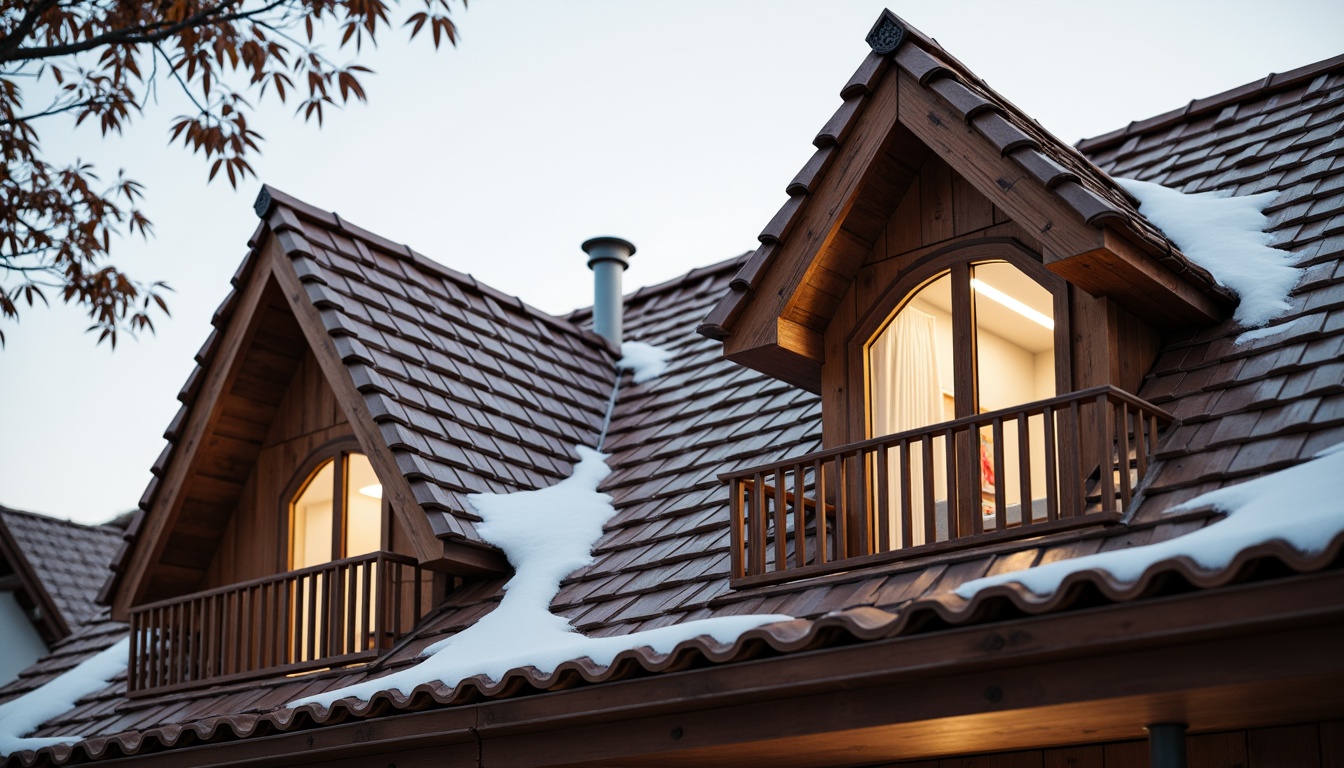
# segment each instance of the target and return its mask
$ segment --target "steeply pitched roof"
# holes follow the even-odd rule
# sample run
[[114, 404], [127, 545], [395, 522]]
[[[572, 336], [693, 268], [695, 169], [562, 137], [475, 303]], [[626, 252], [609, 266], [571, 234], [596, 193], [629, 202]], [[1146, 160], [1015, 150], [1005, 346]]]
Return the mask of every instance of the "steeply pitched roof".
[[[1244, 550], [1224, 569], [1206, 573], [1182, 558], [1161, 562], [1132, 585], [1097, 570], [1081, 570], [1066, 588], [1043, 600], [1014, 585], [987, 589], [968, 602], [951, 592], [969, 579], [1101, 551], [1143, 545], [1203, 527], [1217, 518], [1209, 510], [1168, 517], [1159, 513], [1197, 493], [1304, 460], [1321, 447], [1344, 440], [1344, 371], [1339, 360], [1344, 341], [1344, 143], [1336, 136], [1344, 108], [1344, 61], [1332, 60], [1313, 69], [1311, 76], [1233, 94], [1180, 120], [1167, 118], [1080, 145], [1110, 172], [1197, 189], [1280, 190], [1272, 215], [1278, 246], [1295, 254], [1307, 270], [1281, 334], [1239, 344], [1232, 322], [1170, 337], [1141, 394], [1184, 419], [1161, 443], [1162, 459], [1130, 525], [1079, 535], [1047, 536], [750, 590], [729, 590], [727, 495], [716, 474], [806, 452], [820, 443], [819, 404], [815, 396], [722, 359], [715, 344], [693, 335], [693, 326], [724, 292], [745, 259], [729, 260], [627, 298], [628, 335], [676, 351], [667, 374], [638, 386], [624, 379], [607, 444], [614, 470], [602, 488], [615, 498], [616, 513], [595, 549], [595, 563], [569, 576], [552, 606], [586, 633], [613, 635], [711, 615], [776, 612], [801, 618], [755, 630], [727, 646], [698, 638], [665, 655], [641, 648], [622, 654], [609, 668], [576, 659], [549, 676], [524, 668], [499, 681], [469, 680], [452, 690], [429, 683], [407, 696], [381, 693], [369, 702], [284, 710], [282, 703], [411, 664], [420, 649], [475, 622], [498, 602], [503, 579], [475, 581], [449, 595], [441, 611], [386, 659], [368, 668], [127, 700], [121, 680], [42, 729], [38, 735], [98, 734], [80, 745], [48, 752], [57, 762], [297, 730], [405, 709], [463, 705], [538, 689], [558, 689], [748, 658], [915, 635], [992, 620], [1059, 613], [1107, 602], [1133, 602], [1218, 588], [1250, 578], [1282, 579], [1340, 564], [1344, 536], [1308, 557], [1277, 541]], [[451, 370], [431, 354], [438, 343], [459, 343], [472, 319], [434, 314], [448, 325], [436, 335], [404, 343], [398, 325], [470, 284], [382, 241], [288, 202], [298, 221], [288, 231], [301, 234], [322, 220], [321, 232], [288, 249], [336, 338], [358, 339], [342, 353], [346, 361], [395, 381], [366, 390], [370, 410], [387, 407], [384, 432], [405, 442], [404, 455], [437, 462], [436, 454], [412, 451], [411, 419], [385, 405], [417, 379], [416, 362]], [[102, 623], [70, 647], [0, 695], [27, 690], [110, 642], [118, 626]], [[589, 336], [520, 306], [515, 315], [539, 324], [538, 337], [554, 332], [586, 344]], [[497, 357], [524, 368], [530, 354], [520, 342]], [[420, 280], [430, 281], [436, 301], [414, 301]], [[595, 436], [590, 423], [576, 417], [575, 439]], [[603, 349], [579, 345], [578, 358], [602, 360]], [[477, 288], [490, 309], [508, 302]], [[502, 452], [477, 455], [482, 462], [502, 462]], [[602, 393], [601, 386], [580, 383], [579, 391]], [[559, 475], [539, 471], [537, 485]], [[472, 351], [494, 348], [480, 340]]]
[[[154, 475], [101, 597], [110, 600], [133, 553], [153, 544], [143, 540], [148, 511], [159, 501], [160, 483], [174, 461], [185, 461], [177, 447], [195, 410], [216, 405], [199, 402], [202, 382], [218, 356], [221, 338], [231, 324], [251, 321], [236, 315], [241, 294], [274, 244], [284, 256], [277, 269], [302, 286], [300, 310], [316, 313], [353, 389], [357, 390], [378, 434], [406, 483], [417, 514], [426, 516], [431, 536], [477, 549], [503, 564], [473, 530], [476, 517], [463, 498], [471, 492], [503, 492], [547, 485], [565, 476], [575, 454], [574, 446], [595, 444], [614, 372], [615, 350], [590, 331], [548, 315], [391, 241], [268, 187], [262, 191], [257, 208], [264, 220], [250, 242], [252, 247], [234, 279], [234, 288], [213, 317], [216, 329], [197, 356], [198, 364], [178, 396], [184, 404], [164, 435], [169, 442], [152, 469]], [[236, 472], [229, 486], [241, 491], [269, 423], [264, 419], [243, 425], [256, 433], [229, 465]], [[265, 371], [275, 379], [275, 405], [298, 359], [282, 349]], [[297, 324], [284, 317], [291, 330], [286, 338], [267, 341], [271, 348], [302, 346], [305, 342]], [[226, 522], [227, 508], [210, 522], [220, 531]]]
[[1082, 153], [1057, 138], [987, 84], [933, 40], [887, 11], [874, 29], [886, 24], [899, 25], [908, 39], [891, 56], [871, 53], [841, 90], [842, 105], [818, 133], [813, 143], [818, 149], [787, 187], [789, 199], [758, 236], [762, 245], [732, 281], [732, 287], [699, 327], [701, 332], [713, 338], [726, 339], [787, 238], [793, 232], [822, 177], [828, 172], [882, 79], [895, 76], [896, 69], [909, 75], [972, 131], [984, 137], [1023, 174], [1017, 177], [1001, 177], [998, 182], [1005, 192], [1020, 182], [1040, 185], [1047, 195], [1091, 227], [1112, 226], [1129, 234], [1168, 269], [1209, 295], [1225, 300], [1229, 295], [1202, 267], [1188, 260], [1171, 240], [1138, 212], [1138, 201]]
[[475, 492], [506, 492], [550, 485], [569, 474], [577, 445], [595, 445], [614, 374], [615, 350], [592, 332], [551, 316], [402, 246], [267, 187], [257, 208], [282, 245], [365, 402], [437, 535], [480, 543], [464, 494]]
[[106, 576], [107, 563], [117, 546], [122, 531], [105, 526], [90, 526], [31, 513], [0, 507], [0, 545], [20, 562], [11, 563], [17, 572], [30, 572], [41, 594], [33, 596], [41, 603], [49, 602], [56, 614], [52, 619], [59, 636], [64, 636], [97, 613], [96, 596]]

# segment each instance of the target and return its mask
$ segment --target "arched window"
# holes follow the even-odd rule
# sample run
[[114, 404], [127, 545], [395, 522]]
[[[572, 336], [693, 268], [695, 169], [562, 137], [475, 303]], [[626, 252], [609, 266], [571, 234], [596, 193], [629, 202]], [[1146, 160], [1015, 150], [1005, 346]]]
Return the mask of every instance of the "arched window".
[[320, 459], [289, 503], [289, 569], [294, 570], [385, 549], [382, 507], [382, 488], [367, 457], [362, 453], [340, 450], [329, 458]]
[[[1003, 246], [966, 248], [929, 261], [896, 287], [896, 306], [864, 338], [865, 411], [869, 438], [887, 436], [1047, 399], [1067, 391], [1067, 292], [1060, 280], [1013, 249]], [[947, 540], [954, 530], [948, 468], [954, 454], [958, 468], [978, 467], [977, 477], [960, 477], [958, 483], [978, 485], [983, 530], [996, 528], [995, 499], [1002, 492], [1009, 526], [1044, 515], [1044, 460], [1045, 426], [1040, 416], [1004, 424], [997, 439], [1009, 446], [1028, 445], [1030, 455], [1001, 451], [1000, 472], [995, 472], [995, 433], [987, 427], [954, 445], [946, 435], [935, 434], [900, 467], [892, 454], [887, 474], [908, 485], [911, 503], [922, 511], [921, 498], [934, 502], [933, 515], [914, 514], [903, 532], [903, 502], [893, 479], [886, 506], [893, 516], [884, 546], [894, 548], [903, 540], [915, 545]], [[1020, 423], [1028, 433], [1019, 441]], [[1022, 461], [1028, 469], [1023, 480]]]
[[868, 344], [867, 357], [870, 436], [877, 437], [1055, 396], [1056, 392], [1055, 296], [1014, 264], [1001, 260], [957, 264], [941, 272], [910, 294]]

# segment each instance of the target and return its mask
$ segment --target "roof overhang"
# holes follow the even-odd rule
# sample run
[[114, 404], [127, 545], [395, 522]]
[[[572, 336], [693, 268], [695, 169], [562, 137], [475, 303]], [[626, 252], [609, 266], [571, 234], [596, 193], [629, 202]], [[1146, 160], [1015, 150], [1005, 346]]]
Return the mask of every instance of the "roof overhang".
[[723, 340], [725, 356], [810, 390], [819, 391], [824, 331], [863, 261], [928, 153], [935, 154], [1036, 240], [1046, 266], [1089, 294], [1109, 297], [1162, 330], [1221, 321], [1232, 301], [1205, 271], [1186, 260], [1169, 240], [1138, 214], [1132, 196], [1074, 150], [1043, 130], [929, 40], [888, 11], [880, 18], [871, 40], [883, 24], [900, 27], [904, 41], [893, 53], [872, 52], [841, 92], [844, 102], [814, 141], [819, 150], [789, 186], [790, 199], [761, 234], [762, 245], [734, 280], [730, 291], [699, 328], [702, 334]]
[[[244, 738], [135, 755], [137, 764], [187, 766], [239, 764], [270, 765], [373, 758], [407, 764], [477, 760], [514, 766], [755, 764], [806, 765], [868, 764], [925, 757], [1144, 738], [1145, 724], [1183, 721], [1196, 733], [1333, 718], [1344, 708], [1344, 633], [1344, 571], [1330, 571], [1031, 617], [1004, 616], [1003, 621], [775, 655], [762, 644], [755, 659], [499, 700], [437, 708], [425, 697], [394, 716], [382, 705], [373, 719], [354, 718], [340, 704], [317, 723], [301, 711], [288, 717], [284, 732], [268, 731]], [[225, 717], [206, 731], [186, 730], [212, 742], [231, 727]], [[112, 738], [87, 744], [99, 759]]]

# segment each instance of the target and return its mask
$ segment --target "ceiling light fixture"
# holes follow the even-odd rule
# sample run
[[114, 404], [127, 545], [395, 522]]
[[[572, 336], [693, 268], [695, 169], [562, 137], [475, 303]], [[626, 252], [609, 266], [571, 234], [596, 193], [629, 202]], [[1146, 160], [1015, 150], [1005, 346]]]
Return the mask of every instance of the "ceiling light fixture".
[[358, 493], [373, 498], [378, 499], [382, 498], [382, 484], [372, 484], [358, 489]]
[[999, 290], [976, 278], [972, 278], [971, 283], [976, 292], [1002, 305], [1050, 330], [1054, 330], [1054, 322], [1052, 318], [1031, 307], [1019, 300]]

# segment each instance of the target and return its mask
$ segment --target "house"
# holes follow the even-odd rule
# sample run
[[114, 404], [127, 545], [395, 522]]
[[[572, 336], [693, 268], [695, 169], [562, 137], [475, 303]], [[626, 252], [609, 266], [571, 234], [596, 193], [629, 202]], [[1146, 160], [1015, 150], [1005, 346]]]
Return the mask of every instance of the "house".
[[15, 680], [19, 673], [49, 652], [52, 646], [69, 637], [81, 623], [95, 616], [100, 611], [94, 601], [106, 576], [106, 563], [120, 543], [121, 531], [113, 525], [89, 526], [0, 506], [0, 649], [0, 684]]
[[[261, 222], [187, 384], [151, 482], [99, 598], [104, 610], [1, 693], [0, 708], [72, 679], [128, 633], [125, 673], [102, 672], [31, 734], [63, 742], [10, 750], [11, 766], [119, 762], [173, 765], [915, 765], [924, 766], [1337, 765], [1344, 754], [1344, 510], [1328, 486], [1344, 441], [1344, 56], [1279, 74], [1069, 147], [1043, 130], [928, 38], [887, 12], [867, 35], [871, 47], [756, 251], [607, 303], [632, 246], [612, 237], [584, 244], [604, 290], [591, 310], [553, 318], [405, 247], [268, 187], [256, 203]], [[393, 686], [436, 660], [454, 664], [452, 640], [469, 635], [534, 583], [503, 592], [511, 574], [485, 501], [564, 484], [591, 468], [591, 446], [605, 451], [611, 509], [586, 565], [566, 569], [548, 608], [590, 638], [634, 638], [626, 647], [517, 664], [503, 672]], [[1298, 268], [1286, 307], [1252, 331], [1235, 317], [1249, 307], [1149, 218], [1155, 209], [1115, 178], [1260, 198], [1274, 247]], [[619, 370], [619, 337], [672, 353], [662, 374]], [[758, 617], [758, 626], [666, 644], [651, 642], [696, 620]], [[446, 640], [450, 649], [423, 662], [420, 652]], [[568, 536], [528, 544], [543, 553]]]

